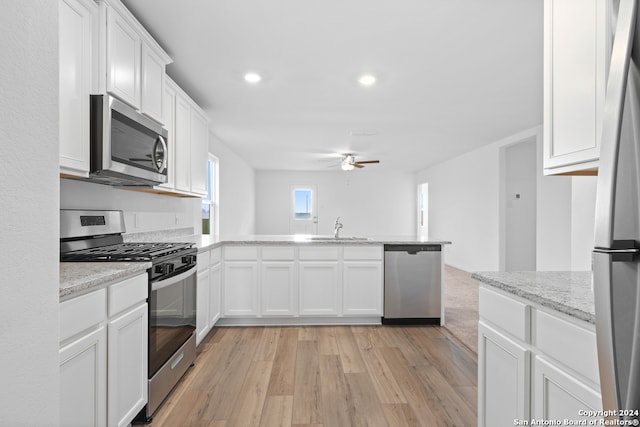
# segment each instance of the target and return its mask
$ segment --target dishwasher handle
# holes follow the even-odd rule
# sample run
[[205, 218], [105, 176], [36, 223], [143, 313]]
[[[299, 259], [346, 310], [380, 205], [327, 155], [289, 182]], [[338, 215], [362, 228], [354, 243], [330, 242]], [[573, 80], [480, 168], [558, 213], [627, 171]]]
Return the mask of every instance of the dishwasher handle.
[[411, 255], [415, 255], [420, 252], [441, 252], [442, 248], [442, 245], [432, 244], [384, 244], [384, 252], [406, 252]]

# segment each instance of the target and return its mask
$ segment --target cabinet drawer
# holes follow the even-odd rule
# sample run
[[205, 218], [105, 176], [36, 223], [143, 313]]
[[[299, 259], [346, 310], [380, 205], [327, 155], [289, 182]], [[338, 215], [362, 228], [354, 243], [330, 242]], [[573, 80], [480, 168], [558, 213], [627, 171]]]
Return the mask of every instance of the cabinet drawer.
[[252, 246], [228, 246], [224, 248], [224, 260], [258, 260], [258, 247]]
[[210, 253], [211, 252], [207, 251], [206, 252], [198, 253], [197, 256], [197, 271], [199, 272], [208, 269], [210, 265]]
[[481, 318], [488, 321], [521, 340], [526, 342], [530, 342], [530, 306], [482, 287], [479, 288], [479, 313]]
[[65, 340], [80, 332], [100, 323], [106, 320], [107, 316], [106, 309], [107, 309], [106, 288], [65, 301], [60, 304], [60, 342]]
[[262, 248], [262, 259], [272, 261], [293, 261], [295, 258], [295, 248], [288, 246], [267, 246]]
[[344, 246], [344, 260], [381, 260], [383, 252], [382, 246]]
[[221, 259], [221, 248], [216, 248], [210, 251], [210, 266], [212, 267], [220, 263]]
[[338, 246], [309, 246], [307, 247], [299, 247], [299, 260], [338, 260]]
[[540, 351], [553, 358], [595, 383], [599, 385], [599, 376], [596, 337], [595, 332], [540, 310], [534, 310], [535, 323], [533, 330], [533, 343]]
[[148, 276], [144, 274], [136, 276], [113, 285], [108, 288], [109, 305], [108, 312], [109, 318], [124, 310], [135, 305], [141, 301], [145, 300], [148, 296]]

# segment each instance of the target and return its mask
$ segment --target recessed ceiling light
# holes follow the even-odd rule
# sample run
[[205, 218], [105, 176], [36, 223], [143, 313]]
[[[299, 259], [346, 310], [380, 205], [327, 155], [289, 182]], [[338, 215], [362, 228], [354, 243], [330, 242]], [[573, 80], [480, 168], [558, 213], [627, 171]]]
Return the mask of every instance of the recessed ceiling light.
[[245, 82], [246, 81], [250, 83], [257, 83], [261, 81], [261, 76], [258, 74], [254, 72], [249, 72], [244, 75]]
[[361, 85], [366, 86], [372, 86], [376, 81], [376, 77], [371, 74], [364, 74], [359, 77], [358, 81]]

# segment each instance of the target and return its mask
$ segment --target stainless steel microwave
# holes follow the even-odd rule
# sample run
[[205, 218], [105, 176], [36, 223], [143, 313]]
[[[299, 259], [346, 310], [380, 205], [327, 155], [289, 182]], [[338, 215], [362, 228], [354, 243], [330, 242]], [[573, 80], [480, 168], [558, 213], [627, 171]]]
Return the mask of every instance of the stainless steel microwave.
[[168, 132], [159, 124], [143, 115], [128, 105], [109, 95], [91, 95], [90, 152], [90, 169], [89, 180], [104, 184], [122, 186], [151, 186], [167, 182], [167, 142]]

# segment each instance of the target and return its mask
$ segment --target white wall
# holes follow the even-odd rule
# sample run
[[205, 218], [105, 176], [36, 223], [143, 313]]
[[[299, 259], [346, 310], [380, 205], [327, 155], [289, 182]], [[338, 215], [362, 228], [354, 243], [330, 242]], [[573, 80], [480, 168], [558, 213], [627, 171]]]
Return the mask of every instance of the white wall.
[[126, 233], [133, 233], [158, 230], [186, 228], [193, 228], [195, 233], [201, 233], [201, 198], [184, 198], [119, 189], [114, 187], [82, 181], [66, 179], [60, 179], [60, 209], [77, 209], [124, 210]]
[[355, 235], [365, 236], [378, 235], [416, 235], [416, 200], [417, 188], [412, 174], [378, 172], [372, 167], [347, 173], [342, 171], [320, 172], [274, 171], [256, 171], [256, 234], [289, 234], [289, 226], [290, 186], [316, 184], [318, 189], [317, 195], [318, 207], [318, 234], [332, 234], [336, 217], [340, 216], [344, 227], [341, 232], [344, 236]]
[[500, 177], [504, 159], [502, 149], [524, 140], [535, 138], [537, 142], [538, 173], [536, 194], [537, 202], [536, 241], [536, 270], [571, 270], [572, 237], [571, 214], [572, 209], [571, 188], [571, 177], [542, 177], [541, 126], [519, 133], [436, 165], [416, 174], [417, 182], [429, 182], [429, 234], [454, 242], [446, 251], [446, 263], [467, 271], [498, 270], [504, 269], [504, 219], [505, 190]]
[[438, 164], [418, 173], [417, 182], [429, 182], [428, 218], [430, 235], [453, 242], [446, 247], [445, 262], [453, 266], [467, 271], [492, 270], [499, 270], [499, 209], [500, 202], [498, 190], [500, 186], [498, 145], [493, 144]]
[[0, 49], [3, 59], [0, 64], [0, 155], [3, 165], [0, 169], [0, 236], [0, 258], [4, 261], [0, 283], [2, 293], [0, 307], [0, 426], [42, 425], [59, 426], [58, 324], [59, 260], [58, 117], [58, 2], [48, 0], [3, 0], [0, 18]]
[[219, 201], [220, 205], [219, 220], [219, 229], [221, 237], [253, 234], [255, 233], [255, 199], [256, 195], [255, 182], [255, 170], [214, 135], [210, 134], [209, 151], [215, 155], [219, 161]]
[[572, 225], [571, 229], [572, 237], [571, 265], [573, 270], [591, 270], [592, 250], [594, 246], [595, 213], [596, 195], [596, 187], [597, 177], [587, 176], [577, 176], [572, 178]]

